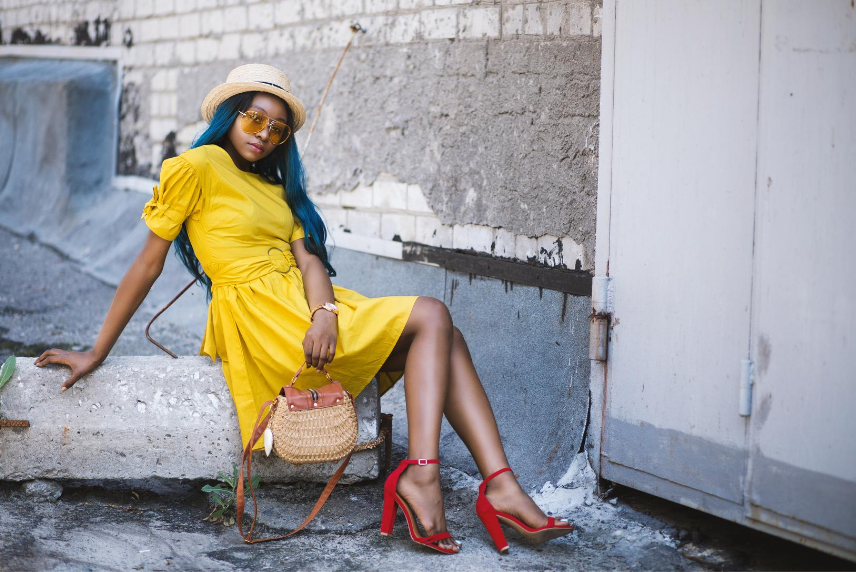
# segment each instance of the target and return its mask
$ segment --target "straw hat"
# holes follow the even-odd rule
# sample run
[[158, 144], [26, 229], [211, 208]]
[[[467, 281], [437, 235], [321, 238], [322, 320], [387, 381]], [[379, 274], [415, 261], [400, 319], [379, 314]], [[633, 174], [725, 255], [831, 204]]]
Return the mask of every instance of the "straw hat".
[[233, 69], [228, 75], [226, 81], [212, 89], [205, 98], [202, 104], [201, 111], [203, 119], [209, 123], [219, 105], [228, 98], [237, 94], [252, 91], [259, 91], [268, 93], [278, 96], [286, 102], [290, 108], [293, 116], [293, 131], [297, 131], [304, 124], [306, 116], [305, 109], [302, 103], [292, 94], [289, 80], [285, 73], [272, 66], [264, 64], [246, 64]]

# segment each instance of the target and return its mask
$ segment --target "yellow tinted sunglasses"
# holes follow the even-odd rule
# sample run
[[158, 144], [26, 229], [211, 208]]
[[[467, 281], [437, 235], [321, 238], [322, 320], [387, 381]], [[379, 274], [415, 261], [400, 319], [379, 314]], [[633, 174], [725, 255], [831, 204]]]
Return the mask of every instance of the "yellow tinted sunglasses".
[[273, 145], [279, 145], [286, 142], [291, 133], [291, 128], [284, 122], [270, 118], [265, 114], [255, 110], [249, 110], [245, 112], [237, 111], [240, 115], [239, 122], [241, 129], [248, 134], [257, 134], [269, 126], [269, 139]]

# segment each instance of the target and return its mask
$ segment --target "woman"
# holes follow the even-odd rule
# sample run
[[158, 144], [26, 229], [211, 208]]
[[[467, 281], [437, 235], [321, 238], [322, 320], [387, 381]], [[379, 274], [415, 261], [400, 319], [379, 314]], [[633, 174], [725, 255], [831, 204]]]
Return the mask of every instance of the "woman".
[[[565, 521], [549, 520], [519, 485], [508, 467], [494, 416], [464, 340], [443, 301], [423, 296], [393, 296], [369, 298], [331, 283], [332, 268], [325, 247], [326, 227], [306, 192], [302, 165], [293, 133], [305, 122], [305, 108], [291, 93], [287, 75], [274, 67], [251, 63], [237, 68], [203, 100], [202, 116], [210, 125], [187, 152], [163, 162], [159, 184], [141, 214], [150, 230], [143, 249], [122, 280], [92, 350], [81, 352], [49, 349], [36, 360], [36, 365], [63, 364], [71, 367], [71, 376], [62, 384], [62, 392], [100, 365], [160, 274], [173, 239], [183, 263], [208, 290], [208, 321], [199, 355], [218, 356], [237, 411], [244, 445], [250, 438], [253, 422], [262, 402], [277, 394], [281, 385], [305, 360], [317, 370], [299, 378], [301, 388], [323, 383], [322, 367], [356, 396], [377, 374], [384, 392], [405, 373], [409, 456], [387, 480], [381, 533], [389, 535], [399, 505], [405, 512], [414, 540], [445, 553], [456, 553], [461, 545], [446, 531], [438, 462], [441, 419], [444, 414], [470, 450], [484, 479], [476, 508], [501, 552], [508, 549], [498, 523], [510, 524], [532, 540], [541, 541], [568, 533], [574, 528]], [[421, 538], [410, 520], [416, 515], [427, 535]]]

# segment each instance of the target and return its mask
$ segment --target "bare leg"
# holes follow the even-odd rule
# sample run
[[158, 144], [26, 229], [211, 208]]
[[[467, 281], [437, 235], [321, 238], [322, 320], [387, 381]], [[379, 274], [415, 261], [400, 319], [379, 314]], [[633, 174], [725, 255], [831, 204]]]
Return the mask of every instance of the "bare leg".
[[[460, 330], [454, 326], [453, 343], [451, 354], [451, 379], [444, 412], [451, 425], [467, 446], [484, 478], [502, 468], [509, 466], [502, 444], [495, 418], [486, 394], [474, 367], [468, 347]], [[487, 485], [486, 496], [497, 509], [517, 517], [532, 527], [540, 527], [547, 524], [547, 517], [530, 497], [521, 488], [511, 472], [505, 472], [491, 480]]]
[[[440, 300], [419, 296], [392, 355], [382, 369], [387, 369], [394, 364], [393, 370], [401, 371], [403, 362], [406, 405], [408, 422], [408, 459], [433, 459], [439, 457], [439, 440], [442, 417], [449, 384], [450, 353], [452, 342], [452, 322], [447, 307]], [[447, 530], [440, 486], [439, 464], [422, 466], [409, 466], [400, 477], [397, 491], [412, 508], [428, 536]], [[457, 550], [458, 546], [452, 539], [439, 541], [440, 546]]]
[[[449, 380], [443, 389], [444, 396], [443, 410], [451, 424], [469, 449], [484, 477], [508, 465], [491, 407], [474, 367], [470, 354], [460, 330], [452, 326], [447, 307], [437, 299], [419, 297], [400, 339], [387, 361], [381, 369], [387, 371], [405, 371], [405, 386], [408, 420], [409, 458], [420, 458], [420, 451], [438, 452], [439, 438], [439, 419], [436, 415], [435, 399], [422, 399], [425, 393], [437, 392], [439, 383], [434, 377], [421, 375], [414, 383], [410, 373], [429, 372], [421, 366], [411, 368], [411, 362], [423, 363], [427, 359], [441, 360], [444, 353], [437, 348], [443, 343], [432, 343], [426, 340], [444, 338], [436, 332], [450, 330], [451, 346], [449, 353]], [[429, 483], [407, 482], [403, 479], [411, 469], [405, 472], [399, 485], [399, 492], [413, 507], [422, 521], [424, 513], [435, 526], [425, 531], [431, 534], [445, 530], [445, 521], [439, 489], [439, 467], [432, 465], [418, 468]], [[490, 481], [486, 494], [497, 509], [516, 516], [531, 526], [538, 527], [547, 523], [547, 517], [520, 487], [511, 473], [504, 473]], [[435, 361], [432, 366], [436, 375], [441, 375], [442, 369]], [[431, 501], [434, 488], [435, 477], [437, 496]], [[415, 345], [416, 338], [422, 334], [421, 344]], [[426, 331], [435, 331], [434, 335], [422, 335]], [[414, 470], [409, 476], [417, 477]]]

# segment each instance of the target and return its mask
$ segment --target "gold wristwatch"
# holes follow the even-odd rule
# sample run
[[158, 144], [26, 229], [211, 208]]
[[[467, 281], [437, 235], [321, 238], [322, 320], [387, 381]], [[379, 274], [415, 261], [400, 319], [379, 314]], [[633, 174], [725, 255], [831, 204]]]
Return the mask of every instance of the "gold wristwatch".
[[330, 302], [325, 302], [327, 303], [316, 305], [312, 310], [310, 316], [310, 322], [314, 321], [314, 315], [318, 310], [323, 309], [331, 312], [337, 315], [339, 314], [339, 309], [335, 304]]

